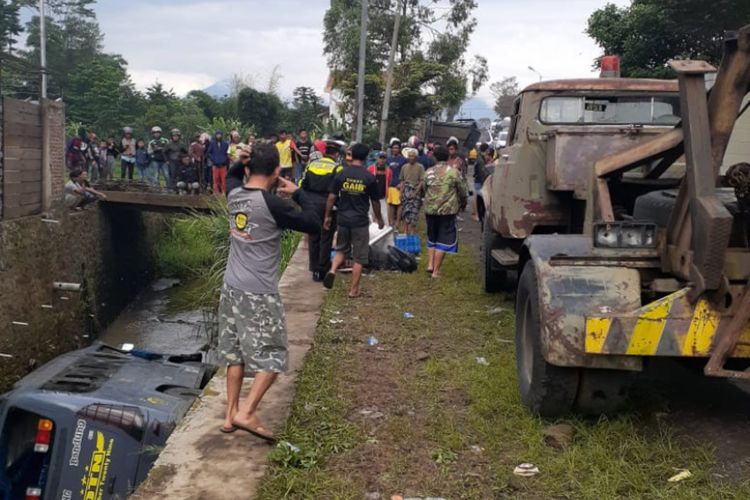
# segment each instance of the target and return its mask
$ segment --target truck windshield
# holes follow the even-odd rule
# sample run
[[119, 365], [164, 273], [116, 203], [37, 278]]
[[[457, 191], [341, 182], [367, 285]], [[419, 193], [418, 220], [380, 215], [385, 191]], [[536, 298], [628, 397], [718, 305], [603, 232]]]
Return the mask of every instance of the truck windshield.
[[16, 408], [10, 408], [7, 415], [0, 440], [0, 457], [2, 457], [2, 469], [0, 469], [0, 498], [7, 500], [21, 498], [35, 498], [43, 496], [45, 484], [49, 473], [50, 459], [54, 442], [54, 423], [50, 420], [37, 414]]
[[646, 95], [636, 96], [628, 96], [559, 96], [549, 97], [543, 100], [540, 111], [540, 121], [549, 124], [620, 124], [660, 125], [675, 125], [680, 121], [679, 100], [678, 96], [650, 96]]

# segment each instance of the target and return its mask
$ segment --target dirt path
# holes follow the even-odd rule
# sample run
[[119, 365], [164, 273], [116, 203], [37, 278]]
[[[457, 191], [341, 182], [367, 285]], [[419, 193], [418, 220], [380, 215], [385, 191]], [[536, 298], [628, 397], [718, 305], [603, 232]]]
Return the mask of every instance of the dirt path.
[[[346, 278], [327, 296], [313, 347], [305, 361], [285, 435], [291, 445], [283, 444], [272, 453], [272, 463], [259, 491], [258, 498], [390, 498], [394, 496], [460, 498], [749, 498], [750, 486], [735, 481], [743, 469], [718, 472], [727, 457], [715, 454], [702, 429], [719, 429], [704, 416], [695, 416], [672, 399], [641, 402], [641, 411], [597, 422], [567, 419], [575, 434], [571, 443], [561, 450], [545, 445], [543, 434], [548, 424], [530, 416], [519, 402], [515, 373], [512, 303], [510, 297], [488, 296], [479, 291], [477, 258], [479, 242], [479, 228], [468, 220], [462, 224], [460, 255], [448, 259], [443, 279], [433, 283], [422, 268], [412, 276], [384, 272], [364, 279], [364, 298], [354, 301], [345, 298]], [[513, 468], [523, 462], [534, 462], [541, 472], [533, 478], [515, 477]], [[679, 469], [689, 469], [693, 477], [678, 483], [666, 482]], [[378, 345], [368, 346], [367, 337], [377, 337]], [[682, 419], [693, 423], [688, 433]]]

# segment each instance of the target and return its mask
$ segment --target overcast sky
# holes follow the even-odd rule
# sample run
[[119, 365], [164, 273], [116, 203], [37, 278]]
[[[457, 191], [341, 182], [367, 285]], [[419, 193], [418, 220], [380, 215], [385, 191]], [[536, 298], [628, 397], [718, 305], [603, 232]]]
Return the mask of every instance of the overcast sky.
[[[282, 76], [281, 93], [287, 97], [296, 86], [310, 86], [322, 93], [327, 75], [326, 61], [322, 51], [322, 22], [329, 0], [128, 0], [98, 0], [97, 13], [103, 33], [105, 51], [122, 54], [127, 60], [134, 82], [141, 89], [157, 80], [181, 94], [196, 88], [205, 88], [236, 73], [254, 78], [260, 89], [265, 85], [274, 66], [279, 65]], [[478, 25], [467, 54], [482, 54], [489, 60], [491, 82], [515, 74], [523, 86], [539, 79], [527, 66], [532, 66], [547, 79], [586, 76], [591, 74], [591, 63], [600, 51], [583, 32], [590, 12], [608, 3], [604, 0], [478, 0]], [[480, 91], [480, 96], [491, 102], [488, 86]], [[629, 0], [610, 0], [618, 4], [628, 4]]]

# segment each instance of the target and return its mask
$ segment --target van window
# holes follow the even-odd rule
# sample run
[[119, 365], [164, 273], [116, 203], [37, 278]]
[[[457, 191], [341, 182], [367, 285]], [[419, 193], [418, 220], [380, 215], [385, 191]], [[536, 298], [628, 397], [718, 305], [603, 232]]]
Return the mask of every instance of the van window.
[[634, 96], [559, 96], [549, 97], [543, 100], [540, 109], [540, 120], [547, 124], [630, 124], [653, 125], [675, 125], [680, 121], [679, 100], [678, 96]]
[[[40, 415], [17, 408], [10, 408], [0, 437], [0, 457], [2, 457], [2, 468], [0, 472], [0, 498], [7, 500], [26, 497], [28, 489], [38, 489], [43, 494], [49, 471], [54, 441], [55, 428], [54, 423]], [[40, 436], [40, 421], [51, 424], [51, 428], [46, 436]], [[44, 445], [38, 446], [37, 438]]]

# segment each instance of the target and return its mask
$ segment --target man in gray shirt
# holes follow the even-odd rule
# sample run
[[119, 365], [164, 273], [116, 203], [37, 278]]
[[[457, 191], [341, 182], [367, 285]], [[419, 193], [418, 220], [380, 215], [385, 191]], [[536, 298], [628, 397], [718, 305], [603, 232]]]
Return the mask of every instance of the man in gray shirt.
[[[243, 155], [250, 155], [249, 161], [237, 162], [228, 173], [227, 184], [231, 245], [219, 307], [219, 330], [218, 350], [228, 365], [227, 378], [227, 395], [228, 403], [222, 432], [228, 433], [240, 429], [270, 441], [274, 440], [273, 432], [263, 426], [257, 415], [258, 405], [279, 374], [288, 368], [287, 333], [283, 307], [278, 289], [278, 269], [280, 257], [280, 243], [283, 230], [288, 229], [309, 233], [320, 231], [321, 222], [302, 191], [292, 182], [279, 176], [281, 170], [278, 151], [274, 145], [256, 145], [252, 152], [242, 151]], [[255, 377], [247, 398], [240, 403], [240, 392], [244, 373], [254, 373]], [[292, 195], [292, 199], [303, 207], [301, 212], [293, 204], [269, 192], [274, 186], [280, 194]]]

